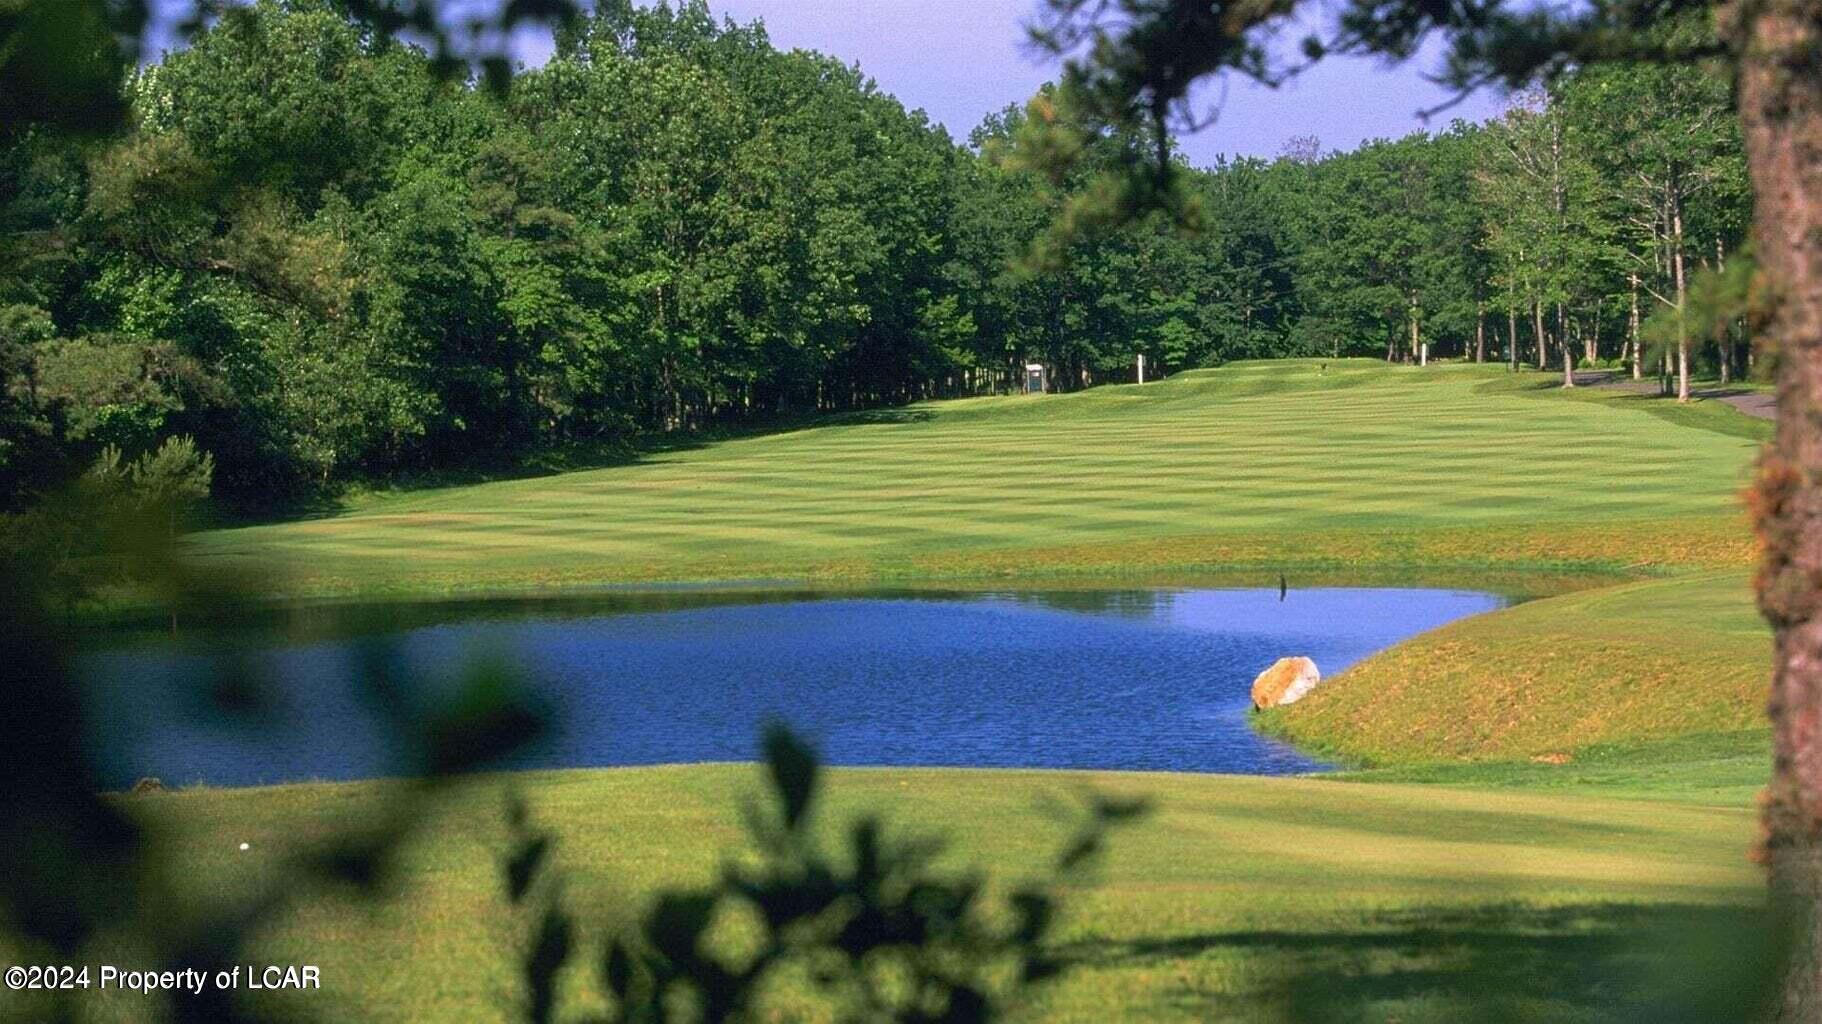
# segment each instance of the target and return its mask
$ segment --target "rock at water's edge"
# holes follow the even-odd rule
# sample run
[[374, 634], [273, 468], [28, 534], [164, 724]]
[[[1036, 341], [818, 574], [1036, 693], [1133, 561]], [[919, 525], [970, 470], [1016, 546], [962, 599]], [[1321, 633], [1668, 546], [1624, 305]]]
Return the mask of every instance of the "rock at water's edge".
[[1295, 702], [1317, 687], [1321, 681], [1320, 673], [1313, 659], [1299, 656], [1281, 658], [1256, 677], [1251, 688], [1252, 707], [1259, 710]]

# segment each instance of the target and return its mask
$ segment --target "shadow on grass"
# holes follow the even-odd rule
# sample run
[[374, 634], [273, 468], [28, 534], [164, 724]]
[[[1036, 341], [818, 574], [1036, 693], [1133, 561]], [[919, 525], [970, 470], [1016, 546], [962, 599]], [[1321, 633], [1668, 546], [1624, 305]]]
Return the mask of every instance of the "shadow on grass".
[[787, 428], [764, 431], [770, 433], [827, 426], [868, 425], [883, 424], [895, 425], [927, 422], [935, 417], [933, 412], [923, 408], [892, 407], [831, 414]]
[[206, 526], [213, 528], [260, 525], [328, 518], [345, 513], [351, 509], [351, 496], [361, 494], [398, 494], [485, 483], [539, 478], [573, 472], [636, 465], [662, 456], [703, 449], [715, 443], [836, 426], [914, 424], [935, 418], [928, 409], [893, 407], [848, 412], [784, 416], [741, 424], [709, 427], [671, 434], [646, 434], [631, 438], [521, 452], [506, 452], [475, 459], [459, 467], [431, 470], [402, 470], [383, 480], [367, 479], [297, 497], [284, 507], [217, 511]]
[[1512, 393], [1529, 397], [1552, 397], [1608, 403], [1645, 412], [1675, 424], [1754, 441], [1768, 440], [1772, 433], [1776, 407], [1774, 395], [1748, 387], [1722, 386], [1712, 380], [1693, 383], [1691, 404], [1677, 401], [1674, 391], [1663, 391], [1656, 377], [1635, 381], [1613, 370], [1576, 371], [1576, 389], [1563, 389], [1560, 372], [1534, 372], [1528, 370], [1515, 377], [1496, 378], [1479, 385], [1484, 391]]
[[1780, 957], [1773, 920], [1765, 910], [1694, 904], [1583, 904], [1544, 908], [1510, 903], [1466, 908], [1424, 908], [1378, 915], [1356, 930], [1332, 932], [1277, 930], [1233, 931], [1121, 942], [1083, 942], [1064, 950], [1064, 959], [1076, 968], [1149, 968], [1210, 958], [1240, 961], [1244, 992], [1211, 992], [1195, 986], [1190, 969], [1177, 972], [1184, 982], [1166, 999], [1207, 1019], [1277, 1021], [1317, 1024], [1371, 1020], [1415, 1024], [1420, 1021], [1527, 1022], [1592, 1021], [1712, 1024], [1766, 1020]]

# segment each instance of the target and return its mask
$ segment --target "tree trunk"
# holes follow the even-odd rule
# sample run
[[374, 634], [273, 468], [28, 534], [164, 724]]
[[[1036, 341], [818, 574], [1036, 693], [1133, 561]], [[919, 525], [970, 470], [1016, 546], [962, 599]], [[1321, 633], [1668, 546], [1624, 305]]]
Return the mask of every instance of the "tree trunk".
[[1563, 302], [1557, 302], [1556, 307], [1556, 336], [1559, 344], [1563, 351], [1562, 356], [1565, 365], [1572, 365], [1572, 357], [1569, 351], [1572, 347], [1571, 338]]
[[1687, 286], [1683, 245], [1683, 222], [1681, 206], [1679, 201], [1673, 206], [1672, 217], [1673, 246], [1672, 257], [1676, 291], [1677, 331], [1678, 340], [1677, 351], [1677, 398], [1679, 402], [1687, 402], [1690, 398], [1689, 375], [1689, 341], [1687, 321]]
[[1413, 304], [1410, 315], [1411, 351], [1416, 355], [1419, 366], [1427, 366], [1427, 341], [1422, 340], [1421, 331], [1417, 307]]
[[1516, 304], [1508, 308], [1508, 350], [1511, 372], [1517, 373], [1519, 366], [1517, 314]]
[[1486, 355], [1485, 338], [1485, 303], [1477, 303], [1476, 320], [1476, 343], [1474, 361], [1478, 363], [1484, 363]]
[[1774, 664], [1769, 712], [1773, 735], [1773, 776], [1763, 802], [1764, 854], [1774, 898], [1794, 916], [1793, 952], [1784, 983], [1779, 1019], [1786, 1022], [1822, 1020], [1822, 839], [1822, 429], [1822, 218], [1822, 84], [1822, 6], [1811, 0], [1737, 0], [1723, 15], [1741, 56], [1738, 98], [1756, 200], [1755, 221], [1765, 319], [1760, 336], [1779, 353], [1777, 419], [1774, 442], [1762, 455], [1752, 504], [1765, 558], [1756, 581], [1760, 608], [1774, 631]]
[[1629, 279], [1631, 290], [1631, 303], [1629, 323], [1629, 334], [1632, 364], [1631, 369], [1632, 380], [1642, 380], [1642, 363], [1643, 359], [1639, 297], [1640, 278], [1634, 272]]
[[[1565, 181], [1563, 175], [1563, 120], [1559, 117], [1554, 117], [1550, 119], [1551, 135], [1551, 163], [1550, 168], [1553, 205], [1559, 237], [1567, 234]], [[1559, 299], [1557, 306], [1557, 342], [1562, 347], [1566, 378], [1565, 386], [1572, 386], [1572, 379], [1567, 376], [1571, 371], [1570, 343], [1565, 328], [1563, 304]], [[1539, 369], [1545, 369], [1544, 354], [1542, 343], [1541, 311], [1539, 315], [1540, 336]]]
[[[1719, 371], [1720, 383], [1724, 386], [1730, 383], [1732, 378], [1733, 348], [1732, 325], [1730, 321], [1715, 324], [1717, 331], [1717, 342], [1719, 353]], [[1725, 259], [1725, 248], [1723, 240], [1717, 235], [1715, 242], [1716, 263], [1717, 271], [1724, 274], [1726, 268]]]
[[1537, 348], [1537, 369], [1542, 370], [1547, 369], [1547, 350], [1543, 311], [1540, 299], [1533, 301], [1533, 325]]

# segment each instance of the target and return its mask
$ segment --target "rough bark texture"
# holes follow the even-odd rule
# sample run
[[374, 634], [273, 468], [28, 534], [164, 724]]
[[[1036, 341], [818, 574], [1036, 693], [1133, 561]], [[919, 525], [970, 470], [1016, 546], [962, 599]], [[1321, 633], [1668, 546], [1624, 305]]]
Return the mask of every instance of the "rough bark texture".
[[1778, 420], [1774, 442], [1763, 455], [1754, 494], [1754, 512], [1765, 555], [1757, 581], [1760, 608], [1775, 632], [1774, 663], [1769, 709], [1774, 738], [1774, 773], [1764, 800], [1764, 853], [1774, 897], [1793, 914], [1795, 946], [1784, 986], [1780, 1021], [1822, 1021], [1822, 841], [1822, 5], [1812, 0], [1737, 0], [1724, 10], [1724, 24], [1740, 53], [1739, 103], [1756, 198], [1755, 229], [1761, 263], [1755, 314], [1759, 337], [1778, 353]]

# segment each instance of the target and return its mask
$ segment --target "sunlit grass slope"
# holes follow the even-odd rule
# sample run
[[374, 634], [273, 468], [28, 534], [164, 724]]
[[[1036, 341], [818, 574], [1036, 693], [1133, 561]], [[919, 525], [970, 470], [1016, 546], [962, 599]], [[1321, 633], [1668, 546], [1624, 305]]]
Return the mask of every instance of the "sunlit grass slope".
[[[1740, 1020], [1741, 1003], [1728, 973], [1754, 961], [1737, 946], [1761, 894], [1759, 873], [1745, 858], [1754, 823], [1749, 808], [1290, 779], [947, 770], [846, 770], [834, 772], [821, 820], [833, 835], [858, 812], [879, 811], [905, 832], [953, 838], [948, 867], [985, 866], [1005, 880], [1045, 863], [1062, 843], [1064, 825], [1041, 807], [1045, 797], [1065, 798], [1080, 785], [1151, 796], [1158, 810], [1148, 821], [1115, 835], [1100, 887], [1071, 894], [1057, 941], [1073, 966], [1023, 1017], [1048, 1021], [1468, 1021]], [[504, 960], [519, 933], [500, 892], [501, 785], [489, 780], [459, 795], [431, 819], [402, 862], [403, 889], [373, 917], [335, 902], [309, 904], [268, 936], [264, 959], [322, 965], [325, 990], [299, 999], [315, 1016], [354, 1020], [501, 1020], [516, 990]], [[696, 766], [530, 774], [513, 778], [538, 822], [553, 829], [569, 896], [589, 920], [628, 915], [654, 886], [703, 883], [742, 842], [737, 807], [759, 785], [751, 766]], [[232, 891], [259, 875], [265, 853], [349, 825], [385, 783], [177, 793], [127, 799], [127, 805], [181, 831], [179, 876], [210, 894]], [[582, 972], [567, 979], [570, 995], [586, 1007], [591, 983]]]
[[1699, 733], [1744, 732], [1761, 725], [1770, 659], [1769, 635], [1751, 602], [1745, 573], [1725, 572], [1624, 584], [1537, 600], [1444, 626], [1368, 658], [1297, 704], [1266, 713], [1266, 727], [1309, 748], [1368, 763], [1395, 765], [1474, 758], [1563, 761], [1581, 746], [1658, 740]]
[[437, 592], [657, 580], [938, 578], [1146, 571], [1401, 566], [1622, 567], [1659, 564], [1741, 565], [1750, 555], [1735, 503], [1755, 444], [1746, 438], [1668, 422], [1616, 401], [1560, 401], [1546, 394], [1547, 374], [1508, 378], [1502, 369], [1470, 366], [1392, 367], [1366, 360], [1271, 362], [1192, 372], [1142, 387], [1109, 387], [1071, 395], [936, 402], [827, 426], [672, 451], [614, 468], [377, 498], [334, 518], [211, 532], [195, 543], [204, 564], [270, 568], [273, 589], [294, 594]]

